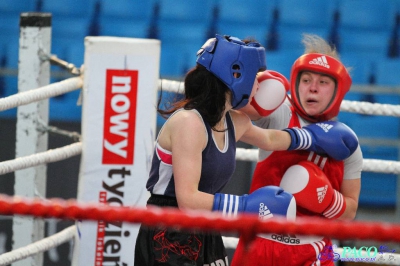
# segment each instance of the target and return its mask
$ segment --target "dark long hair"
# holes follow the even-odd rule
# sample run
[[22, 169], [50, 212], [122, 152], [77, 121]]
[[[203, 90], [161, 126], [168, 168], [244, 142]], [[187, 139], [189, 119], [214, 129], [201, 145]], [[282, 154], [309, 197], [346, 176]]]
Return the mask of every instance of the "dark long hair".
[[188, 72], [184, 80], [185, 92], [185, 96], [182, 100], [172, 103], [170, 108], [165, 110], [160, 108], [161, 96], [159, 100], [157, 110], [163, 117], [167, 117], [178, 109], [183, 108], [187, 110], [195, 109], [202, 115], [204, 120], [215, 130], [216, 124], [221, 120], [225, 110], [226, 95], [227, 93], [231, 94], [229, 88], [220, 80], [204, 67], [198, 64]]

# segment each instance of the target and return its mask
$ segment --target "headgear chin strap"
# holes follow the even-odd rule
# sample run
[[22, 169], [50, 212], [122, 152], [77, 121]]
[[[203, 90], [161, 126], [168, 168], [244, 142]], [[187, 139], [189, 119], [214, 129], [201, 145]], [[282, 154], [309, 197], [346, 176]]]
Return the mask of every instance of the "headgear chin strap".
[[248, 103], [255, 79], [258, 71], [266, 69], [266, 57], [265, 50], [259, 43], [255, 42], [246, 43], [235, 37], [216, 35], [216, 38], [209, 39], [201, 48], [196, 55], [198, 55], [197, 62], [202, 65], [227, 85], [232, 92], [232, 101], [231, 103], [234, 109], [240, 109]]
[[[337, 116], [340, 110], [341, 103], [345, 95], [350, 89], [352, 82], [350, 75], [343, 64], [333, 57], [327, 55], [316, 53], [311, 53], [300, 56], [295, 62], [292, 67], [290, 81], [291, 79], [291, 102], [297, 113], [306, 120], [313, 122], [325, 121]], [[298, 86], [299, 76], [304, 71], [309, 71], [328, 75], [335, 79], [336, 83], [336, 91], [329, 105], [321, 114], [313, 116], [308, 115], [303, 108], [300, 102], [298, 91]]]

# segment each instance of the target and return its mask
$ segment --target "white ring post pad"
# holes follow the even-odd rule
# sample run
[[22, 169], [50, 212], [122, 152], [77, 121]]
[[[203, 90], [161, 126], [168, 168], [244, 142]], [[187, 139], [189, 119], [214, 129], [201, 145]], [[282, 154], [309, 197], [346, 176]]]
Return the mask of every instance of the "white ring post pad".
[[[148, 196], [145, 186], [154, 146], [156, 126], [156, 108], [159, 76], [160, 40], [108, 37], [85, 37], [84, 79], [82, 115], [82, 140], [83, 146], [78, 191], [78, 200], [82, 202], [94, 202], [108, 204], [112, 206], [145, 206]], [[138, 229], [138, 225], [126, 223], [117, 223], [91, 222], [85, 221], [78, 224], [79, 234], [74, 253], [74, 265], [134, 265], [134, 252]]]

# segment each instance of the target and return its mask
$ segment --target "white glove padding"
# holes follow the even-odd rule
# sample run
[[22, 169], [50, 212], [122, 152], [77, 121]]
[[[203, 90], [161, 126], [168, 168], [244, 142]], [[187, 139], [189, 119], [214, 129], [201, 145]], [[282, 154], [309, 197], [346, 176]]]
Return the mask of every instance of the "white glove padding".
[[267, 70], [259, 74], [257, 78], [259, 83], [259, 87], [252, 100], [251, 104], [255, 109], [261, 116], [267, 116], [279, 107], [284, 101], [287, 93], [290, 87], [288, 80], [283, 75], [278, 72], [270, 70]]

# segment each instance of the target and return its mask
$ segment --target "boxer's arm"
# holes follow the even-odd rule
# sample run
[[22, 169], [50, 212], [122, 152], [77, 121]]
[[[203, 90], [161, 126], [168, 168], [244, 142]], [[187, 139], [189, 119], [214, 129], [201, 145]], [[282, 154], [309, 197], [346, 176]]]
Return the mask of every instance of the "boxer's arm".
[[346, 201], [347, 207], [345, 212], [340, 219], [354, 219], [356, 215], [356, 212], [358, 208], [359, 197], [361, 188], [361, 175], [363, 163], [363, 154], [359, 146], [354, 153], [350, 157], [344, 161], [344, 178], [341, 186], [340, 191], [344, 196]]
[[359, 178], [355, 179], [347, 179], [343, 180], [342, 185], [340, 191], [342, 194], [346, 202], [346, 208], [344, 212], [339, 218], [341, 220], [352, 220], [355, 218], [357, 209], [358, 209], [358, 204], [361, 186], [361, 180], [362, 179]]

